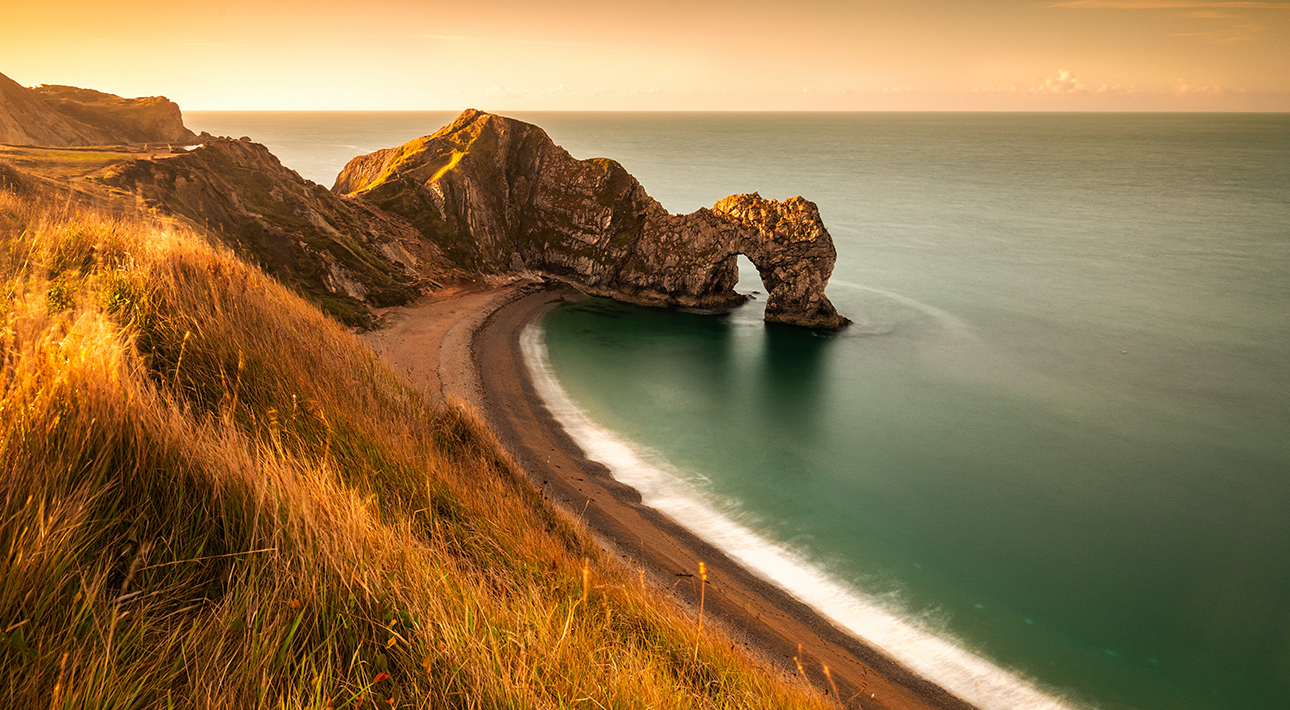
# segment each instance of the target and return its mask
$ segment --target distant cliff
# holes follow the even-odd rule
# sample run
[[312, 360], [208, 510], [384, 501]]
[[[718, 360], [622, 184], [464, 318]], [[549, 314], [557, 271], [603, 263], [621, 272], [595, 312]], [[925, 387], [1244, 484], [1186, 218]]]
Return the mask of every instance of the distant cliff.
[[768, 291], [766, 320], [816, 328], [838, 329], [849, 321], [838, 314], [823, 292], [837, 257], [833, 244], [814, 204], [798, 196], [781, 202], [754, 195], [734, 195], [688, 215], [670, 215], [619, 163], [607, 159], [577, 160], [558, 146], [537, 126], [469, 109], [436, 134], [353, 159], [338, 176], [333, 192], [366, 201], [408, 219], [453, 262], [469, 270], [484, 273], [528, 272], [561, 279], [587, 292], [645, 305], [716, 307], [738, 304], [744, 298], [735, 292], [738, 254], [745, 254], [757, 268]]
[[33, 145], [57, 147], [118, 145], [148, 143], [193, 144], [200, 139], [183, 125], [180, 107], [163, 97], [125, 98], [92, 90], [63, 86], [44, 86], [27, 89], [0, 73], [0, 143], [12, 145]]

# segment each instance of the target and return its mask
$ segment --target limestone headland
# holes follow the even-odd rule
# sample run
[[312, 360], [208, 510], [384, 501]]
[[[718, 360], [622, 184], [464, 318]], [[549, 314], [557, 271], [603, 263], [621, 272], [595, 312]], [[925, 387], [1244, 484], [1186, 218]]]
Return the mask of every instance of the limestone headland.
[[821, 329], [837, 329], [850, 322], [839, 314], [823, 292], [836, 261], [835, 247], [814, 203], [797, 196], [781, 202], [754, 194], [733, 195], [690, 214], [672, 215], [617, 162], [606, 158], [576, 160], [536, 125], [469, 109], [438, 133], [350, 160], [331, 190], [350, 199], [359, 198], [408, 220], [451, 261], [466, 270], [484, 274], [525, 273], [562, 280], [587, 293], [643, 305], [718, 308], [734, 306], [746, 300], [733, 289], [738, 279], [737, 256], [744, 253], [756, 266], [768, 291], [765, 320]]

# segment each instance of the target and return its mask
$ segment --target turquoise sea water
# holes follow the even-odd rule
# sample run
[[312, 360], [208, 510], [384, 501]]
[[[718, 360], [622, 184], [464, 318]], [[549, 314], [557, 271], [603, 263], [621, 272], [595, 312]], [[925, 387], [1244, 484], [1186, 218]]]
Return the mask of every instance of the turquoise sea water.
[[[990, 665], [932, 665], [927, 675], [954, 672], [959, 694], [988, 707], [1028, 707], [1031, 702], [992, 688], [1018, 677], [1075, 705], [1145, 709], [1290, 708], [1290, 115], [1014, 114], [525, 114], [577, 157], [616, 157], [671, 211], [691, 211], [728, 194], [756, 190], [769, 197], [805, 196], [817, 202], [840, 252], [828, 295], [856, 325], [830, 336], [761, 324], [759, 300], [723, 317], [644, 309], [597, 300], [552, 311], [538, 334], [536, 363], [592, 425], [582, 436], [612, 438], [677, 482], [673, 496], [702, 502], [700, 516], [734, 522], [728, 546], [780, 550], [799, 566], [772, 566], [780, 581], [840, 618], [873, 612], [875, 635], [913, 630], [957, 645]], [[189, 114], [190, 127], [260, 139], [303, 175], [328, 185], [347, 157], [434, 131], [451, 114]], [[761, 290], [754, 270], [743, 264], [741, 290]]]

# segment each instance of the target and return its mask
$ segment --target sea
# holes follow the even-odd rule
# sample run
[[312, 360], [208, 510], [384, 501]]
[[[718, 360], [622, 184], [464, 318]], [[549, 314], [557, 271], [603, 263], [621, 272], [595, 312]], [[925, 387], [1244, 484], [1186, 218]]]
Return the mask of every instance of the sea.
[[[525, 356], [547, 405], [584, 448], [679, 522], [920, 673], [983, 708], [1090, 708], [1151, 710], [1290, 709], [1290, 114], [812, 113], [513, 113], [542, 127], [576, 158], [614, 157], [672, 212], [690, 212], [732, 193], [806, 197], [817, 204], [839, 252], [827, 296], [854, 325], [829, 334], [763, 323], [764, 291], [754, 267], [741, 256], [739, 290], [754, 296], [748, 305], [720, 314], [641, 308], [598, 299], [558, 307], [523, 334]], [[454, 113], [187, 113], [190, 128], [261, 141], [300, 175], [329, 187], [348, 158], [434, 132]]]

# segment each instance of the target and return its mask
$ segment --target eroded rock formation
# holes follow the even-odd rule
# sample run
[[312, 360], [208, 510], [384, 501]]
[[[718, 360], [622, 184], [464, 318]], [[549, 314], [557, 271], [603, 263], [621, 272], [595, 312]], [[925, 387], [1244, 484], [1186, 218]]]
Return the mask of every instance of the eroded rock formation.
[[469, 109], [436, 134], [351, 160], [330, 192], [286, 168], [261, 144], [195, 135], [184, 126], [179, 107], [162, 97], [131, 99], [66, 85], [25, 88], [0, 74], [0, 143], [59, 147], [204, 142], [202, 147], [137, 158], [124, 151], [95, 153], [106, 166], [84, 177], [117, 193], [126, 192], [144, 206], [181, 218], [226, 243], [351, 325], [370, 324], [370, 308], [404, 303], [436, 284], [491, 275], [532, 274], [561, 279], [586, 292], [646, 305], [716, 308], [739, 304], [745, 298], [734, 291], [739, 253], [754, 262], [768, 291], [766, 320], [818, 328], [837, 328], [847, 324], [823, 294], [837, 255], [814, 204], [798, 196], [782, 202], [737, 194], [688, 215], [671, 215], [618, 163], [610, 159], [575, 160], [534, 125]]
[[607, 159], [577, 160], [558, 146], [538, 126], [469, 109], [436, 134], [351, 160], [339, 176], [333, 191], [407, 218], [451, 260], [467, 270], [485, 273], [530, 272], [563, 280], [586, 292], [646, 305], [708, 307], [730, 306], [744, 299], [732, 289], [737, 281], [737, 255], [745, 254], [757, 268], [769, 293], [766, 320], [816, 328], [839, 328], [849, 321], [838, 314], [823, 292], [837, 257], [832, 242], [814, 204], [798, 196], [779, 203], [753, 194], [732, 196], [685, 216], [669, 214], [619, 163]]

